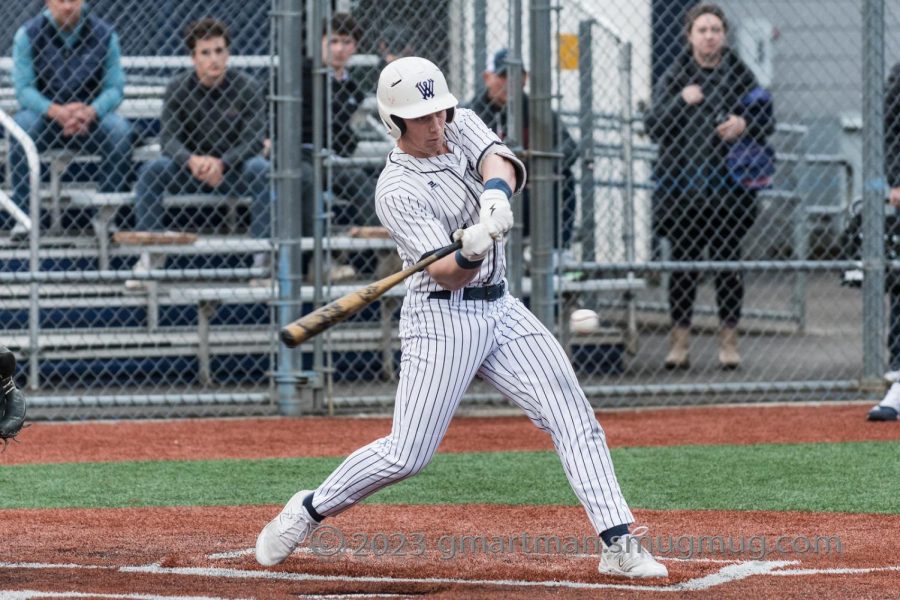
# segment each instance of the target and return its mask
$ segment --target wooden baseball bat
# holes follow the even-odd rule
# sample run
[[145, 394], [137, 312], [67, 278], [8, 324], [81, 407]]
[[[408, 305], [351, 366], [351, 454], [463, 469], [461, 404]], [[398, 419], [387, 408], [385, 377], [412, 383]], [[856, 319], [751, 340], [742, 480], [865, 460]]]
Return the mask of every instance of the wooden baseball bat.
[[288, 348], [294, 348], [309, 339], [353, 315], [380, 297], [389, 290], [410, 276], [426, 268], [435, 262], [461, 248], [461, 241], [457, 241], [452, 244], [442, 248], [411, 266], [407, 268], [345, 295], [303, 316], [281, 329], [281, 340]]

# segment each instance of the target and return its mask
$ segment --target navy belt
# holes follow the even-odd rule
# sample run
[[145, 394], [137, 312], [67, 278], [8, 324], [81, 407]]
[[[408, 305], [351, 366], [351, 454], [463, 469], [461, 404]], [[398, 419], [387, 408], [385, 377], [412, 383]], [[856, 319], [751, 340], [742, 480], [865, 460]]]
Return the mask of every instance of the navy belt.
[[[463, 300], [481, 300], [491, 302], [500, 299], [504, 294], [504, 282], [493, 285], [480, 287], [471, 287], [463, 289]], [[429, 293], [428, 298], [432, 299], [447, 300], [451, 299], [451, 290], [442, 290]]]

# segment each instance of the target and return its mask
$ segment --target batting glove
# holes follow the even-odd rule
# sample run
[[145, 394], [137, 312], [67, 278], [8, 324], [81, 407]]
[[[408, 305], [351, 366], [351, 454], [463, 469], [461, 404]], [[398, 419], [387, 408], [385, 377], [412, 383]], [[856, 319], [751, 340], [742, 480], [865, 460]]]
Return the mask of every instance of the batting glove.
[[501, 189], [485, 189], [480, 196], [480, 222], [486, 225], [491, 236], [494, 240], [500, 240], [512, 228], [514, 221], [512, 209], [506, 194]]
[[493, 246], [494, 241], [489, 232], [487, 225], [483, 223], [480, 223], [464, 229], [459, 229], [454, 232], [453, 237], [454, 241], [462, 240], [462, 246], [459, 252], [465, 259], [471, 262], [478, 262], [483, 260]]

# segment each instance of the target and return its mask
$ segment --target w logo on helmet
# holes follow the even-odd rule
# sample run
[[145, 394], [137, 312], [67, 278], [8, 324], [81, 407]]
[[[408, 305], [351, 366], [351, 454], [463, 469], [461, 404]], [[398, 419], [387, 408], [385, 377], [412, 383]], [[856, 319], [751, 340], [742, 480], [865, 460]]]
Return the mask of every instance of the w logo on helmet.
[[422, 81], [415, 84], [415, 86], [421, 94], [423, 101], [434, 97], [434, 79], [427, 79], [429, 80]]

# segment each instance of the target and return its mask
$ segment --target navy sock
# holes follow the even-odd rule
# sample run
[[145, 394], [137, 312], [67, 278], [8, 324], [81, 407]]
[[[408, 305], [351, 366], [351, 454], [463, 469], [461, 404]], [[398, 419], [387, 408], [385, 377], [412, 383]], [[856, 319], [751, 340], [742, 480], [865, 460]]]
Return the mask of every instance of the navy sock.
[[608, 547], [612, 546], [618, 538], [629, 533], [629, 528], [628, 524], [620, 524], [604, 531], [599, 534], [605, 545]]
[[312, 505], [313, 493], [311, 493], [303, 499], [303, 504], [312, 518], [318, 523], [322, 521], [325, 517], [321, 515], [314, 509]]

